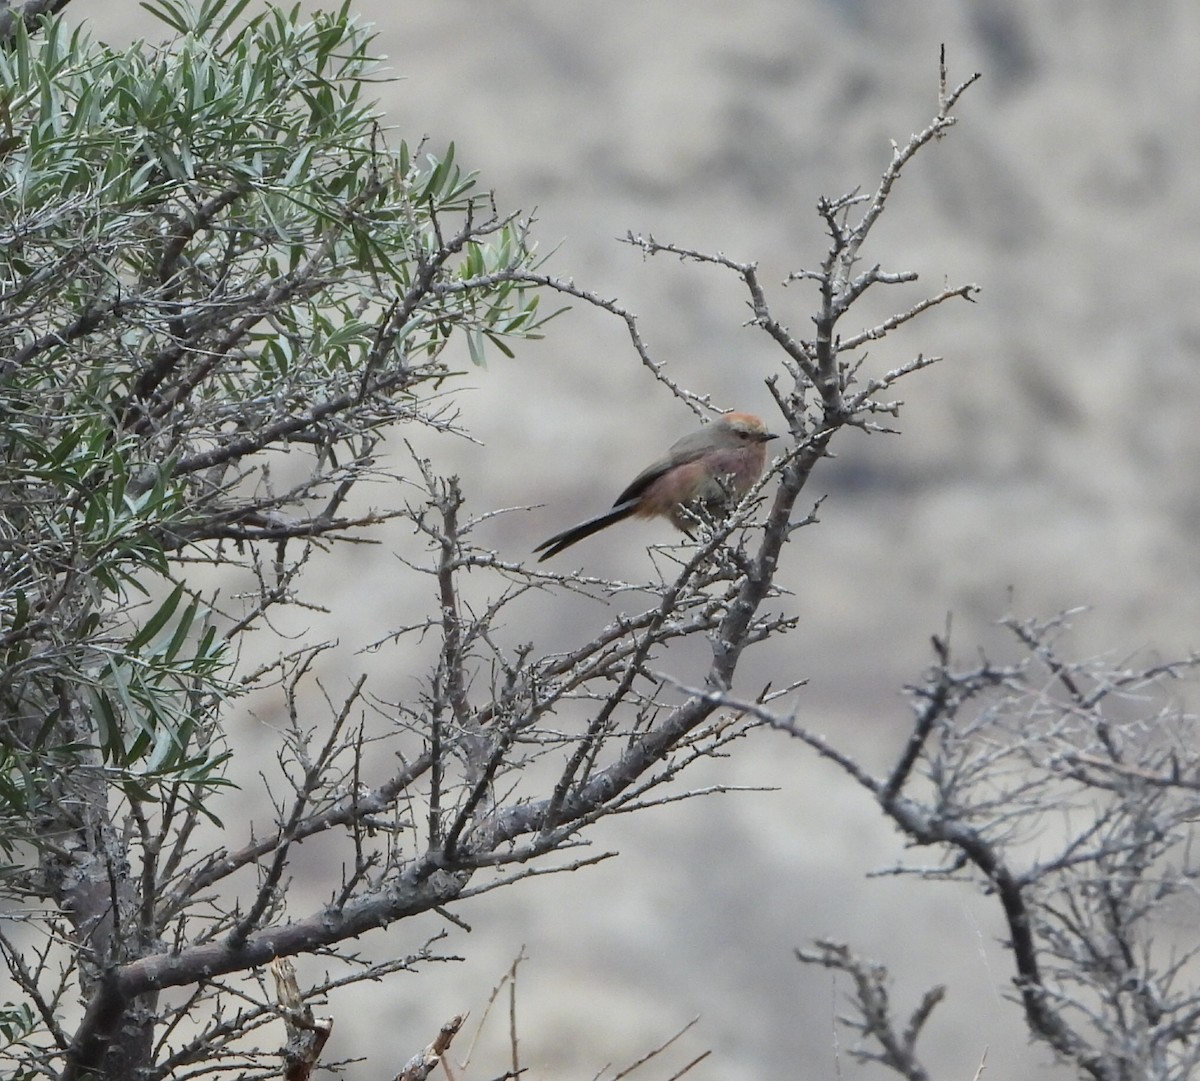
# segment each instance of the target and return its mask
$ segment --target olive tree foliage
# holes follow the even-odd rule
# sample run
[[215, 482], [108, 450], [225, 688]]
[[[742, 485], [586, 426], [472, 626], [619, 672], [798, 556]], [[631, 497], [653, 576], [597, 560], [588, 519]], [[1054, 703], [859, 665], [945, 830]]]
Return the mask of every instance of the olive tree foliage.
[[[303, 654], [254, 672], [237, 665], [238, 639], [295, 599], [296, 577], [309, 556], [384, 519], [389, 512], [346, 513], [351, 491], [374, 473], [380, 433], [395, 426], [453, 427], [446, 342], [461, 335], [473, 356], [539, 332], [538, 299], [521, 281], [539, 265], [523, 221], [497, 211], [452, 160], [386, 141], [371, 95], [370, 35], [343, 10], [306, 17], [276, 9], [242, 22], [242, 3], [150, 5], [164, 43], [112, 50], [54, 21], [34, 31], [17, 22], [0, 56], [0, 558], [0, 845], [6, 858], [0, 883], [26, 933], [0, 942], [17, 994], [2, 1017], [6, 1076], [167, 1076], [187, 1062], [223, 1062], [229, 1019], [182, 1046], [155, 1047], [154, 1034], [220, 991], [212, 978], [260, 965], [267, 954], [306, 951], [448, 898], [458, 890], [431, 863], [413, 867], [411, 886], [384, 891], [401, 858], [390, 846], [358, 851], [356, 868], [307, 941], [268, 947], [261, 935], [285, 922], [280, 885], [292, 842], [341, 822], [358, 841], [366, 815], [397, 810], [402, 793], [429, 775], [439, 753], [417, 755], [386, 789], [348, 803], [339, 787], [338, 728], [310, 759], [300, 737], [287, 751], [308, 770], [285, 817], [265, 831], [226, 830], [229, 851], [195, 851], [192, 839], [202, 822], [219, 825], [224, 762], [236, 749], [226, 725], [233, 702], [303, 666]], [[241, 604], [189, 585], [189, 568], [204, 562], [249, 573], [257, 584]], [[205, 983], [186, 1007], [159, 1007], [158, 990]], [[207, 897], [230, 882], [229, 908], [213, 916]]]

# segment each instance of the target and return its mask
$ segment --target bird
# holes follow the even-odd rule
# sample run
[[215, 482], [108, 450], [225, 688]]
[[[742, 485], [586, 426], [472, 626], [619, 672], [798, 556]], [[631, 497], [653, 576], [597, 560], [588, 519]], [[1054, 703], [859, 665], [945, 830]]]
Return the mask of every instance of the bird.
[[766, 462], [766, 443], [776, 437], [758, 416], [743, 412], [730, 412], [677, 440], [658, 461], [647, 467], [618, 495], [611, 508], [549, 538], [533, 550], [542, 562], [598, 531], [629, 517], [669, 517], [680, 530], [691, 535], [688, 527], [696, 521], [688, 506], [727, 503], [731, 495], [743, 497], [761, 476]]

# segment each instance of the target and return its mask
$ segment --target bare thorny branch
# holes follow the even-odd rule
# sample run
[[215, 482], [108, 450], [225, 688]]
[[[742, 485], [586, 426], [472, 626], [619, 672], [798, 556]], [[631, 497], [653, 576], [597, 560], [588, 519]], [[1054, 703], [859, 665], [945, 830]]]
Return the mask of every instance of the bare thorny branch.
[[[1157, 913], [1170, 898], [1194, 897], [1200, 871], [1191, 854], [1191, 827], [1200, 811], [1196, 782], [1200, 767], [1194, 751], [1197, 720], [1172, 708], [1148, 710], [1145, 697], [1168, 680], [1198, 666], [1200, 659], [1115, 671], [1100, 663], [1081, 665], [1063, 660], [1055, 642], [1065, 623], [1008, 620], [1007, 624], [1026, 656], [1013, 664], [954, 670], [947, 641], [934, 639], [935, 662], [925, 681], [911, 688], [915, 716], [908, 740], [888, 776], [875, 778], [791, 717], [758, 709], [761, 719], [811, 745], [866, 788], [913, 845], [941, 852], [943, 865], [909, 872], [929, 878], [960, 878], [968, 869], [1001, 906], [1013, 968], [1013, 983], [1031, 1034], [1096, 1081], [1130, 1077], [1183, 1078], [1195, 1067], [1194, 1026], [1200, 1015], [1200, 993], [1189, 986], [1187, 967], [1199, 955], [1193, 946], [1165, 962], [1153, 945]], [[882, 968], [854, 956], [847, 947], [823, 943], [817, 952], [800, 951], [800, 960], [846, 970], [856, 979], [855, 1016], [847, 1022], [868, 1041], [862, 1057], [882, 1062], [907, 1078], [928, 1076], [886, 1015]], [[1036, 836], [1044, 846], [1052, 822], [1059, 837], [1057, 853], [1029, 859], [1027, 845]]]
[[927, 992], [913, 1011], [902, 1031], [898, 1030], [892, 1014], [886, 969], [856, 957], [845, 945], [818, 939], [815, 950], [796, 950], [796, 956], [802, 963], [820, 966], [848, 974], [853, 982], [851, 1001], [855, 1014], [841, 1019], [843, 1024], [859, 1033], [863, 1044], [851, 1049], [851, 1054], [859, 1061], [881, 1063], [909, 1081], [929, 1081], [930, 1075], [921, 1064], [916, 1054], [916, 1042], [934, 1009], [944, 996], [945, 988], [938, 986]]

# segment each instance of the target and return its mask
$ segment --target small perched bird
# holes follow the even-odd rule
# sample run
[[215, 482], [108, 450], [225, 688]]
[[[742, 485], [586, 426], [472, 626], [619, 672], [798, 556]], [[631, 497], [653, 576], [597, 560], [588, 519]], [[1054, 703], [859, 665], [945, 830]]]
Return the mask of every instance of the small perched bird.
[[662, 458], [642, 471], [619, 495], [610, 509], [550, 538], [534, 549], [543, 561], [583, 539], [627, 517], [669, 517], [685, 534], [691, 521], [685, 510], [689, 505], [727, 502], [731, 494], [741, 498], [761, 476], [766, 462], [766, 442], [775, 438], [758, 416], [734, 411], [676, 441]]

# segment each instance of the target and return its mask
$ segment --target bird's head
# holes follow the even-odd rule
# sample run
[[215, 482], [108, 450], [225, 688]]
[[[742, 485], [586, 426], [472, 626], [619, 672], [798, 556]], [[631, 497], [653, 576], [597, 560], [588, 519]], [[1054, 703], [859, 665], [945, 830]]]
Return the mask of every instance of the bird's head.
[[777, 438], [776, 434], [769, 432], [762, 419], [752, 414], [741, 412], [732, 412], [722, 416], [715, 422], [715, 426], [728, 440], [730, 445], [750, 445], [762, 443]]

